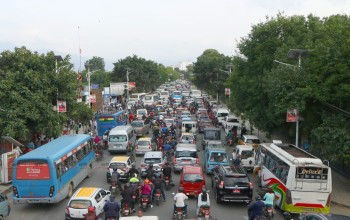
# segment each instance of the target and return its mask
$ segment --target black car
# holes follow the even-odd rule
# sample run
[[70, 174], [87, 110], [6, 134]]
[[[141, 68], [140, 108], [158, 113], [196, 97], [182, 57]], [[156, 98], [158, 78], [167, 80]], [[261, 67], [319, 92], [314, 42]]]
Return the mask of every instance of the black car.
[[244, 202], [249, 203], [252, 201], [253, 191], [253, 187], [251, 182], [245, 170], [242, 166], [226, 165], [221, 165], [213, 169], [212, 182], [212, 187], [214, 190], [215, 196], [217, 203], [224, 202]]
[[308, 219], [315, 220], [350, 220], [350, 218], [349, 216], [333, 214], [329, 214], [313, 213], [301, 213], [299, 216], [299, 220], [310, 220]]

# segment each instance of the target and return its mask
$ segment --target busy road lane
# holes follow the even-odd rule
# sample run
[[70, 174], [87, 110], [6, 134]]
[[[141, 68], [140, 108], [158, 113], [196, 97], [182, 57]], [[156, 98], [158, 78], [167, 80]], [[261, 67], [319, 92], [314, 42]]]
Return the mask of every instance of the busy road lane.
[[[34, 204], [12, 205], [11, 215], [8, 219], [18, 220], [19, 219], [34, 220], [43, 219], [58, 220], [64, 219], [65, 208], [68, 202], [68, 198], [57, 204]], [[247, 204], [243, 203], [226, 203], [216, 204], [211, 186], [211, 176], [206, 175], [206, 186], [208, 190], [210, 190], [211, 211], [214, 219], [230, 219], [239, 220], [248, 219], [247, 214]], [[106, 180], [107, 167], [112, 157], [114, 156], [105, 151], [103, 159], [104, 160], [94, 163], [94, 171], [92, 177], [84, 180], [78, 187], [88, 186], [108, 189], [109, 185]], [[169, 191], [165, 191], [167, 201], [160, 203], [159, 207], [155, 206], [144, 213], [144, 215], [156, 215], [160, 217], [160, 219], [171, 219], [172, 215], [173, 205], [172, 192], [176, 192], [179, 184], [179, 174], [174, 174], [173, 178], [175, 185]], [[195, 210], [196, 210], [196, 198], [191, 198], [187, 201], [188, 207], [188, 219], [194, 219], [196, 216]], [[201, 144], [202, 135], [197, 135], [197, 143], [198, 149], [202, 149]], [[200, 150], [199, 154], [201, 167], [203, 164], [204, 151]], [[257, 184], [256, 180], [250, 174], [250, 177], [254, 184], [254, 193], [256, 192]], [[143, 156], [138, 156], [136, 159], [136, 167], [140, 167], [140, 161]], [[277, 213], [276, 219], [282, 219], [282, 215], [278, 212]], [[232, 148], [226, 148], [230, 156], [232, 152]], [[121, 197], [118, 193], [117, 199], [120, 201]], [[224, 140], [224, 132], [222, 132], [222, 140]]]

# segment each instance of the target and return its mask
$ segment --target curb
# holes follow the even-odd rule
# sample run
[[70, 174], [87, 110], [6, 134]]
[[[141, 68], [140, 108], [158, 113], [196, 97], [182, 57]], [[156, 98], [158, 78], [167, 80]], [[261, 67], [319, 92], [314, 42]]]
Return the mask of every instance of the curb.
[[350, 205], [348, 205], [340, 203], [333, 201], [331, 201], [332, 204], [343, 207], [350, 209]]

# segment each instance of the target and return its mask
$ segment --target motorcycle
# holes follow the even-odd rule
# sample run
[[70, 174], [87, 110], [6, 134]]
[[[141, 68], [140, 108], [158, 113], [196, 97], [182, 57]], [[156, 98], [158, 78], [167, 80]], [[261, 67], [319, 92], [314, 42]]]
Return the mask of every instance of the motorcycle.
[[204, 217], [206, 219], [212, 219], [211, 215], [210, 214], [210, 206], [204, 205], [202, 205], [199, 210], [199, 217]]
[[265, 215], [267, 220], [271, 220], [274, 219], [274, 210], [272, 206], [266, 206], [264, 209], [264, 215]]
[[137, 189], [133, 191], [132, 196], [133, 201], [134, 199], [134, 204], [137, 203], [137, 202], [139, 198], [139, 189]]
[[121, 212], [123, 216], [128, 216], [130, 215], [132, 211], [131, 208], [131, 204], [130, 206], [129, 202], [124, 202], [122, 206], [122, 208]]
[[164, 184], [167, 191], [170, 189], [171, 185], [170, 181], [170, 177], [169, 176], [165, 176]]
[[184, 208], [185, 207], [176, 207], [174, 215], [176, 217], [174, 218], [178, 220], [182, 220], [184, 219], [186, 214], [185, 215]]
[[110, 188], [110, 192], [114, 195], [116, 195], [117, 189], [117, 184], [114, 180], [113, 182], [112, 180]]
[[160, 189], [156, 189], [154, 195], [154, 200], [156, 201], [156, 205], [159, 206], [159, 202], [161, 198], [161, 190]]
[[96, 150], [95, 153], [95, 160], [97, 161], [101, 161], [102, 159], [102, 152], [98, 150]]
[[142, 211], [145, 212], [146, 210], [149, 206], [149, 196], [147, 195], [141, 195], [141, 205], [140, 203]]

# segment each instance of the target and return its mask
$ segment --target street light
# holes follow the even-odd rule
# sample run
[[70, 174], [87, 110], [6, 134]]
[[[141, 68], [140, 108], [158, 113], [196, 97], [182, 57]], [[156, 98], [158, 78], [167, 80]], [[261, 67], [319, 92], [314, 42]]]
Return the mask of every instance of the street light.
[[[302, 57], [308, 57], [310, 54], [312, 50], [298, 49], [290, 49], [287, 55], [287, 58], [292, 59], [298, 59], [298, 66], [297, 66], [279, 61], [278, 60], [274, 60], [274, 62], [290, 67], [297, 68], [301, 68], [301, 61]], [[299, 122], [301, 118], [300, 119], [298, 111], [297, 109], [295, 110], [296, 114], [296, 135], [295, 146], [298, 147], [299, 133]]]

